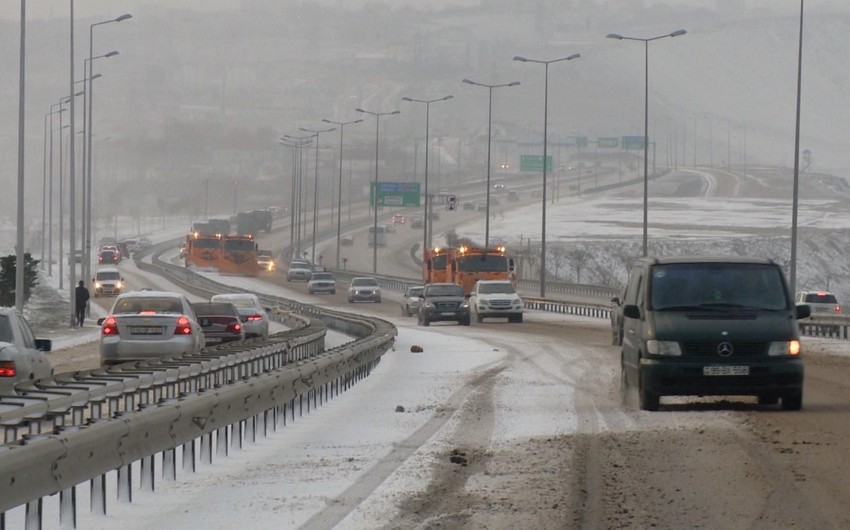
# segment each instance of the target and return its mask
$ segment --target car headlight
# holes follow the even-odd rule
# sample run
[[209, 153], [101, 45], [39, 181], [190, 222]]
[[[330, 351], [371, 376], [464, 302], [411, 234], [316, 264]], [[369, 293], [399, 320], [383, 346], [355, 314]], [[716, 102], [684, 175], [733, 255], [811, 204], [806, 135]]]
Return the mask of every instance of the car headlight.
[[771, 342], [768, 352], [768, 356], [799, 356], [801, 352], [801, 346], [799, 340], [792, 340], [790, 341], [781, 341]]
[[95, 288], [99, 289], [99, 288], [103, 287], [102, 286], [100, 282], [96, 282], [95, 284]]
[[123, 288], [123, 283], [121, 281], [117, 281], [115, 286], [119, 289]]
[[460, 307], [463, 309], [469, 309], [469, 303], [465, 301], [466, 302], [461, 303]]
[[646, 343], [648, 353], [652, 355], [669, 356], [681, 356], [682, 354], [680, 346], [678, 342], [672, 341], [648, 340]]

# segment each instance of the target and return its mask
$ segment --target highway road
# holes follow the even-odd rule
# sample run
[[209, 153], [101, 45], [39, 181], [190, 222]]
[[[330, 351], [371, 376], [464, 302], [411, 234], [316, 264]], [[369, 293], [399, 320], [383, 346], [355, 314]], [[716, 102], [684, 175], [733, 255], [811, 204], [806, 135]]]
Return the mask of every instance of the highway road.
[[[420, 329], [413, 318], [400, 316], [397, 294], [386, 294], [382, 304], [346, 304], [342, 288], [335, 296], [307, 294], [305, 284], [290, 284], [277, 275], [257, 280], [253, 287], [345, 310], [379, 316], [392, 322], [400, 329], [396, 347], [366, 381], [318, 411], [315, 418], [293, 424], [257, 449], [247, 449], [234, 465], [207, 470], [196, 482], [188, 476], [131, 506], [116, 506], [110, 519], [96, 521], [99, 528], [147, 528], [153, 523], [182, 528], [233, 524], [237, 519], [250, 527], [361, 528], [845, 528], [850, 526], [850, 465], [845, 457], [850, 447], [850, 347], [839, 341], [804, 338], [806, 377], [803, 411], [787, 412], [757, 404], [753, 398], [663, 398], [661, 412], [638, 411], [635, 396], [620, 390], [618, 347], [611, 346], [607, 321], [531, 312], [521, 325], [497, 321], [463, 327], [447, 323]], [[414, 233], [395, 232], [393, 245], [382, 251], [379, 273], [401, 270]], [[369, 263], [371, 249], [363, 245], [352, 247], [352, 262]], [[137, 286], [151, 281], [127, 266], [125, 276]], [[407, 414], [388, 413], [399, 404], [406, 406]], [[424, 355], [411, 352], [412, 345], [424, 345]], [[711, 189], [727, 188], [720, 178]]]

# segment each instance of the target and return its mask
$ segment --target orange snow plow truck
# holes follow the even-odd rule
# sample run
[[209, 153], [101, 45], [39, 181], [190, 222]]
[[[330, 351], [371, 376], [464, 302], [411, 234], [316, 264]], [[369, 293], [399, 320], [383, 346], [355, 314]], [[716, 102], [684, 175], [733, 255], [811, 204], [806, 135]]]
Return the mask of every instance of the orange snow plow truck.
[[457, 248], [447, 247], [436, 247], [432, 249], [426, 249], [423, 261], [423, 279], [425, 283], [455, 283], [461, 285], [465, 293], [471, 292], [477, 280], [508, 280], [515, 283], [515, 266], [513, 258], [506, 257], [506, 247], [502, 246], [487, 249], [468, 246], [462, 246]]

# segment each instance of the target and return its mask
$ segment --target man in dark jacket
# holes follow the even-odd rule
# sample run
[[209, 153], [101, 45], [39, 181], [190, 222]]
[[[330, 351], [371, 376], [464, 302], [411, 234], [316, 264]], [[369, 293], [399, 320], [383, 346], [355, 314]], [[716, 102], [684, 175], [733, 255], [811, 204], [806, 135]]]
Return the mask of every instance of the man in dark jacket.
[[80, 280], [78, 285], [75, 290], [75, 313], [78, 326], [82, 327], [84, 322], [87, 304], [90, 296], [88, 290], [85, 286], [83, 280]]

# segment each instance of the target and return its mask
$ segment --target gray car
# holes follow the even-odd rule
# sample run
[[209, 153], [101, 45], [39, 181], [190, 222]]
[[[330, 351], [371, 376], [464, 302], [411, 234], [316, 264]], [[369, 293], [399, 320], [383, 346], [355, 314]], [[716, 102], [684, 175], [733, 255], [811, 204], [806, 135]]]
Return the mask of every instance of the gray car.
[[358, 301], [369, 301], [377, 303], [381, 303], [381, 290], [375, 278], [371, 277], [356, 277], [351, 280], [348, 290], [348, 302], [351, 303]]
[[100, 347], [101, 364], [110, 365], [133, 361], [142, 361], [198, 353], [205, 347], [204, 332], [186, 296], [179, 293], [160, 291], [133, 291], [119, 295], [107, 317], [99, 319], [97, 323], [101, 326]]
[[210, 302], [228, 302], [233, 304], [236, 308], [240, 316], [244, 330], [246, 339], [259, 337], [265, 339], [269, 338], [269, 317], [266, 309], [260, 302], [256, 294], [248, 293], [231, 293], [211, 296]]
[[291, 282], [294, 281], [308, 281], [312, 275], [312, 267], [308, 262], [300, 261], [291, 262], [287, 272], [287, 281]]
[[333, 273], [327, 272], [314, 272], [308, 282], [308, 294], [323, 293], [336, 294], [336, 281]]
[[0, 308], [0, 390], [8, 390], [20, 382], [50, 377], [53, 373], [53, 367], [45, 352], [50, 352], [52, 344], [49, 339], [36, 339], [32, 330], [26, 319], [11, 308]]

